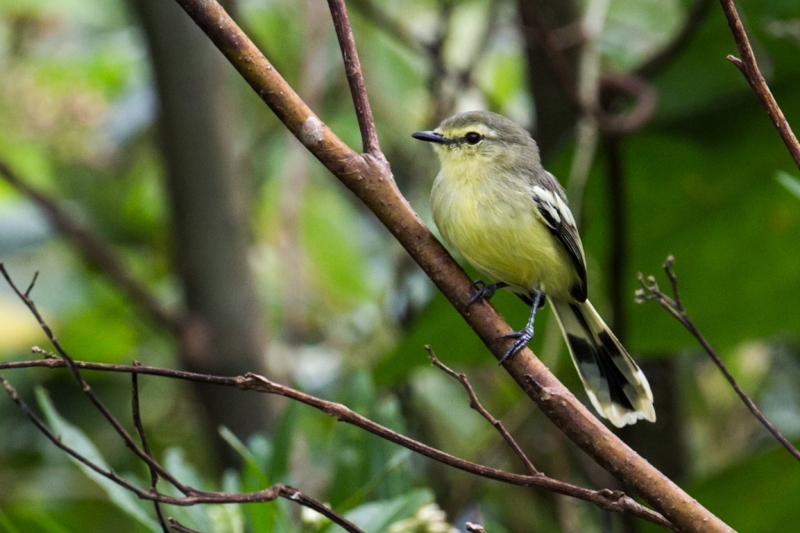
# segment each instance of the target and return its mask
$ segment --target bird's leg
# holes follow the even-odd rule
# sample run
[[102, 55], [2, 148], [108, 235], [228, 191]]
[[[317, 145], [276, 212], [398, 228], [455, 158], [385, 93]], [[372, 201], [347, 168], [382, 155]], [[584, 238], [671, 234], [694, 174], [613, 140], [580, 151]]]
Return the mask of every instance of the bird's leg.
[[492, 298], [497, 290], [508, 286], [508, 284], [501, 282], [487, 284], [482, 280], [478, 279], [473, 281], [472, 285], [477, 291], [471, 298], [467, 306], [468, 307], [480, 299], [489, 300]]
[[525, 327], [521, 330], [502, 335], [500, 338], [515, 338], [517, 339], [506, 352], [499, 362], [500, 365], [513, 355], [525, 347], [534, 335], [534, 328], [533, 326], [536, 313], [539, 308], [543, 295], [541, 289], [537, 287], [532, 296], [532, 310], [528, 321]]

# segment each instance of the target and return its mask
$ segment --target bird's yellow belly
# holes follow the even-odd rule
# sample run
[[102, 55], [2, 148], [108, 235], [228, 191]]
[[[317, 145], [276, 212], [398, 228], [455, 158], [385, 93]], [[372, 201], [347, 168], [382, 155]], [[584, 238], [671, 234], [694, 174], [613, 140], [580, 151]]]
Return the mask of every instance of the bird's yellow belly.
[[570, 300], [569, 292], [577, 277], [569, 256], [558, 241], [536, 215], [534, 202], [524, 193], [515, 197], [488, 196], [489, 191], [478, 192], [470, 188], [453, 187], [448, 184], [446, 196], [438, 193], [436, 186], [432, 195], [432, 210], [435, 222], [445, 240], [482, 274], [495, 281], [502, 281], [525, 293], [540, 287], [546, 294], [561, 299]]

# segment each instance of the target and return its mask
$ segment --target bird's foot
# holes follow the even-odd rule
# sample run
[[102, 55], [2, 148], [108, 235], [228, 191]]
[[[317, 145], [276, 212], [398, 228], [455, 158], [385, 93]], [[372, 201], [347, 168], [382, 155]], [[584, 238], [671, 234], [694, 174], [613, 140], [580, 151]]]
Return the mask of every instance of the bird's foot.
[[512, 345], [505, 353], [498, 364], [502, 364], [509, 358], [527, 346], [527, 345], [534, 336], [534, 329], [532, 325], [529, 325], [521, 330], [512, 332], [501, 336], [500, 338], [515, 338], [516, 340]]
[[467, 306], [468, 308], [477, 301], [482, 299], [487, 301], [491, 299], [499, 288], [505, 287], [506, 283], [494, 283], [488, 284], [480, 279], [475, 279], [472, 284], [471, 287], [476, 289], [477, 291], [470, 299]]

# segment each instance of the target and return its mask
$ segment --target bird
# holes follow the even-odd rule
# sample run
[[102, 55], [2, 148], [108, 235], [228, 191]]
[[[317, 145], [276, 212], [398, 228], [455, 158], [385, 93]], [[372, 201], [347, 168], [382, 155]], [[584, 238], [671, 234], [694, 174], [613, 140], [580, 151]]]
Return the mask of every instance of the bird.
[[443, 239], [483, 276], [493, 281], [476, 280], [469, 306], [482, 299], [490, 299], [498, 288], [509, 288], [532, 306], [530, 316], [525, 328], [504, 336], [516, 339], [500, 360], [500, 365], [524, 348], [534, 336], [534, 317], [547, 300], [553, 308], [571, 356], [591, 403], [599, 414], [619, 428], [642, 419], [655, 422], [656, 417], [651, 389], [646, 377], [588, 300], [586, 261], [580, 236], [564, 190], [556, 178], [542, 166], [537, 144], [526, 129], [504, 116], [486, 111], [468, 111], [446, 118], [435, 130], [412, 133], [413, 138], [431, 143], [440, 160], [441, 168], [432, 186], [430, 204], [433, 219]]

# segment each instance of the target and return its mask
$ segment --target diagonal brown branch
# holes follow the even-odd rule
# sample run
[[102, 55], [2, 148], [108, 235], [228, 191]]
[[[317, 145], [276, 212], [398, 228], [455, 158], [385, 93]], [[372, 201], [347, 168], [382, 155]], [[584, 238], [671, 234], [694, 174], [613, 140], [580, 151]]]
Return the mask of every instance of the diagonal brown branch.
[[764, 79], [757, 64], [756, 59], [733, 0], [719, 0], [739, 51], [740, 59], [730, 55], [726, 58], [733, 63], [741, 72], [766, 111], [785, 144], [796, 166], [800, 169], [800, 145], [789, 124]]
[[639, 281], [643, 288], [636, 291], [637, 302], [642, 303], [649, 300], [655, 300], [674, 317], [695, 337], [723, 374], [739, 397], [751, 412], [766, 428], [796, 459], [800, 461], [800, 453], [766, 417], [742, 389], [714, 349], [691, 320], [681, 301], [678, 286], [677, 278], [672, 268], [674, 264], [674, 257], [669, 255], [664, 263], [663, 268], [670, 282], [673, 296], [672, 298], [661, 292], [656, 280], [653, 276], [644, 277], [641, 273], [637, 274]]
[[[359, 155], [349, 148], [315, 115], [216, 1], [210, 0], [176, 0], [219, 49], [276, 115], [310, 152], [371, 210], [421, 267], [499, 360], [504, 354], [508, 341], [499, 337], [512, 330], [491, 305], [484, 303], [467, 308], [471, 282], [469, 278], [431, 233], [398, 190], [388, 165], [380, 158], [369, 154]], [[636, 491], [661, 512], [679, 529], [701, 532], [727, 532], [731, 529], [626, 445], [600, 422], [564, 387], [529, 349], [525, 349], [503, 366], [550, 420], [603, 467]]]

